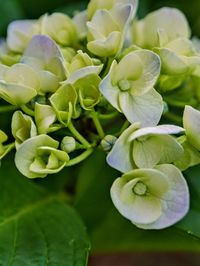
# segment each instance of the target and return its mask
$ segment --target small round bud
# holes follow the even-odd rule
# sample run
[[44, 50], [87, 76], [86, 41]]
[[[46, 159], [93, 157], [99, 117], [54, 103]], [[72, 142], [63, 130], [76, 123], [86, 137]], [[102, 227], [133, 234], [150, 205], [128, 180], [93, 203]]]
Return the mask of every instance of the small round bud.
[[135, 186], [134, 186], [132, 190], [133, 190], [133, 193], [139, 196], [141, 196], [145, 195], [147, 191], [147, 187], [143, 182], [139, 181], [140, 182], [137, 182]]
[[76, 148], [76, 142], [74, 138], [69, 136], [65, 136], [67, 137], [64, 137], [61, 143], [61, 149], [64, 151], [68, 153], [73, 152]]
[[102, 138], [101, 145], [104, 151], [109, 152], [111, 150], [117, 139], [115, 136], [111, 135], [106, 135], [104, 138], [103, 140]]
[[124, 79], [122, 81], [121, 79], [118, 83], [118, 85], [121, 91], [125, 91], [130, 90], [131, 86], [129, 81]]

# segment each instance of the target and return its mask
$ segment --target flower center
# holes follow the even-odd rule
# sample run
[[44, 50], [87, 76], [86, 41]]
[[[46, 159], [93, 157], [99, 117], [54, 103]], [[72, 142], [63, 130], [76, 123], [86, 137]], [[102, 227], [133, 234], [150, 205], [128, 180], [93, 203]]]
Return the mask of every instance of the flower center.
[[144, 183], [140, 181], [141, 182], [137, 182], [135, 186], [134, 186], [132, 190], [133, 190], [133, 193], [139, 196], [141, 196], [145, 195], [147, 191], [147, 187]]
[[146, 136], [142, 136], [138, 138], [137, 137], [137, 141], [142, 142], [146, 141], [149, 137], [147, 134]]
[[120, 80], [118, 83], [119, 89], [122, 91], [126, 91], [130, 89], [131, 88], [130, 83], [129, 81], [124, 79], [125, 80]]

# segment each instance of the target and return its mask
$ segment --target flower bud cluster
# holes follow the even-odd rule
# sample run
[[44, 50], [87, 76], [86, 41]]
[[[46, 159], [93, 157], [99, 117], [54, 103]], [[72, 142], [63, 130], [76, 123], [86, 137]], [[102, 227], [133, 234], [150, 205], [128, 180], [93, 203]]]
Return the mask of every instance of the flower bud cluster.
[[15, 163], [18, 170], [28, 178], [42, 178], [48, 175], [57, 173], [65, 168], [76, 164], [88, 158], [99, 144], [107, 154], [107, 163], [123, 174], [116, 179], [111, 188], [111, 198], [119, 212], [137, 226], [144, 229], [161, 229], [172, 225], [184, 217], [189, 210], [189, 190], [182, 171], [200, 163], [200, 110], [200, 66], [199, 41], [190, 39], [191, 33], [185, 15], [175, 8], [163, 8], [149, 14], [139, 21], [135, 17], [138, 4], [138, 0], [91, 0], [86, 10], [78, 13], [72, 18], [62, 13], [45, 14], [37, 20], [21, 20], [12, 22], [8, 27], [7, 38], [0, 42], [0, 115], [4, 120], [6, 111], [13, 113], [9, 129], [0, 124], [0, 161], [15, 147]]

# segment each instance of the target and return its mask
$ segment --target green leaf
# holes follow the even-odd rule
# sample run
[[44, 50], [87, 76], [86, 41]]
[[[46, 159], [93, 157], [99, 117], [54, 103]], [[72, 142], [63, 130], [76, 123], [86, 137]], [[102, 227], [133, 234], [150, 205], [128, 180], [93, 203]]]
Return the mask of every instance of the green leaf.
[[112, 204], [109, 194], [110, 188], [115, 178], [119, 176], [118, 172], [109, 167], [105, 162], [105, 157], [103, 151], [99, 149], [88, 159], [82, 164], [79, 172], [78, 179], [78, 184], [76, 190], [75, 208], [77, 209], [86, 223], [89, 231], [91, 232], [94, 228], [101, 224], [110, 208]]
[[[121, 216], [114, 207], [110, 197], [110, 188], [115, 178], [119, 177], [120, 173], [110, 168], [106, 164], [105, 155], [99, 150], [90, 157], [86, 162], [82, 164], [78, 178], [78, 182], [76, 200], [75, 206], [78, 210], [89, 229], [89, 231], [93, 252], [140, 251], [159, 251], [163, 250], [176, 251], [189, 251], [200, 250], [200, 240], [194, 236], [189, 235], [184, 228], [171, 227], [164, 230], [142, 230], [137, 228], [130, 222]], [[196, 227], [199, 228], [199, 223], [196, 223]]]
[[190, 190], [191, 198], [191, 207], [189, 212], [187, 216], [179, 223], [178, 223], [177, 227], [196, 237], [200, 240], [200, 204], [199, 206], [200, 198], [200, 180], [199, 176], [200, 170], [200, 166], [195, 166], [186, 171], [185, 175], [186, 175]]
[[80, 266], [86, 266], [89, 248], [89, 243], [85, 229], [79, 217], [72, 207], [66, 205], [66, 195], [61, 193], [50, 193], [45, 189], [24, 177], [16, 171], [11, 157], [4, 160], [0, 169], [0, 265], [27, 266], [25, 265], [38, 266], [48, 265], [57, 266], [69, 266], [73, 265]]
[[153, 230], [147, 231], [138, 229], [130, 222], [122, 217], [114, 208], [112, 208], [100, 226], [93, 231], [90, 236], [92, 247], [92, 252], [117, 252], [140, 251], [157, 251], [155, 252], [164, 251], [200, 251], [200, 242], [195, 238], [182, 231], [177, 229], [173, 227], [163, 230]]
[[5, 0], [0, 0], [1, 11], [0, 22], [1, 26], [0, 31], [0, 35], [4, 34], [5, 36], [6, 29], [8, 24], [13, 20], [20, 19], [23, 17], [24, 17], [24, 13], [20, 5], [17, 0], [11, 0], [3, 1]]

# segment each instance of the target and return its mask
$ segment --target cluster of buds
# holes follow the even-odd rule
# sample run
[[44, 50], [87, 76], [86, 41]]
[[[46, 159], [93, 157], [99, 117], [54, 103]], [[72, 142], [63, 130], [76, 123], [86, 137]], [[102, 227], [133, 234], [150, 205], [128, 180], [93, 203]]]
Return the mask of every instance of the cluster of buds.
[[188, 186], [182, 172], [188, 168], [200, 163], [200, 87], [200, 43], [198, 39], [190, 39], [191, 34], [186, 18], [179, 10], [171, 8], [163, 8], [147, 15], [143, 20], [138, 20], [135, 16], [138, 4], [138, 0], [91, 0], [86, 10], [78, 13], [72, 18], [62, 13], [45, 14], [37, 20], [14, 21], [8, 27], [7, 38], [0, 41], [0, 113], [13, 112], [9, 130], [0, 125], [0, 160], [13, 149], [16, 149], [15, 162], [17, 169], [28, 178], [42, 178], [50, 174], [57, 173], [65, 167], [76, 165], [91, 155], [95, 148], [101, 146], [107, 154], [107, 163], [122, 173], [122, 176], [116, 179], [111, 188], [111, 198], [119, 212], [137, 226], [144, 229], [161, 229], [172, 225], [184, 217], [189, 210], [189, 193]]

